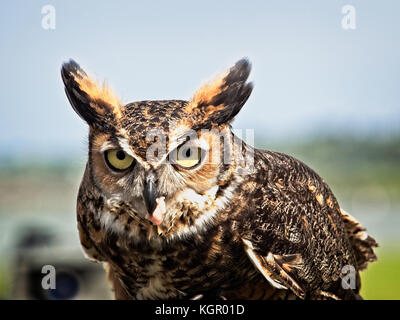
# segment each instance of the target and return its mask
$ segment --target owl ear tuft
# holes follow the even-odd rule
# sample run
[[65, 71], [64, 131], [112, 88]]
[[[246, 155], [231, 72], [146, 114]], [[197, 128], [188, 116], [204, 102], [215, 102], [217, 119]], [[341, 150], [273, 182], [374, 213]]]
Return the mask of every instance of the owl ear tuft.
[[253, 88], [253, 84], [246, 82], [249, 76], [251, 69], [251, 63], [244, 57], [226, 72], [212, 81], [202, 86], [194, 95], [192, 99], [187, 106], [185, 111], [188, 113], [201, 114], [201, 127], [210, 127], [214, 124], [219, 125], [231, 122], [236, 115], [241, 109], [249, 97]]
[[101, 85], [94, 79], [87, 75], [73, 59], [68, 62], [63, 64], [61, 70], [61, 74], [65, 87], [66, 94], [72, 106], [79, 116], [92, 126], [101, 125], [108, 119], [118, 119], [121, 115], [121, 104], [117, 96], [112, 89], [108, 87], [105, 83]]

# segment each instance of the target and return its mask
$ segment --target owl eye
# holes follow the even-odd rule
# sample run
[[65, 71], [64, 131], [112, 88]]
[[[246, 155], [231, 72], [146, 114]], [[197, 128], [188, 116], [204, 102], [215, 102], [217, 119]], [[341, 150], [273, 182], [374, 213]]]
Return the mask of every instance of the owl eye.
[[174, 162], [180, 166], [184, 168], [192, 168], [197, 165], [200, 161], [201, 159], [202, 150], [199, 148], [195, 146], [188, 146], [184, 145], [182, 146], [177, 148], [174, 153]]
[[117, 150], [110, 150], [106, 151], [105, 156], [106, 161], [109, 167], [114, 170], [117, 171], [122, 171], [127, 169], [132, 166], [134, 162], [134, 158], [129, 155], [121, 149]]

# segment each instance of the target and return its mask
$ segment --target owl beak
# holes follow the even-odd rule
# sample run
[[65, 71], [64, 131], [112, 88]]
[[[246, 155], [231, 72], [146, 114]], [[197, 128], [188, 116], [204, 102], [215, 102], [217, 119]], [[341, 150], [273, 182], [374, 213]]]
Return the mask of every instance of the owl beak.
[[158, 194], [154, 181], [154, 176], [148, 176], [146, 180], [144, 192], [144, 199], [147, 210], [149, 215], [152, 215], [157, 206], [157, 202], [156, 199], [158, 198]]
[[147, 214], [145, 218], [152, 222], [154, 225], [159, 226], [163, 221], [164, 215], [166, 211], [165, 197], [162, 196], [160, 197], [155, 184], [155, 179], [154, 175], [149, 175], [146, 180], [145, 184], [144, 195], [144, 199], [147, 210]]

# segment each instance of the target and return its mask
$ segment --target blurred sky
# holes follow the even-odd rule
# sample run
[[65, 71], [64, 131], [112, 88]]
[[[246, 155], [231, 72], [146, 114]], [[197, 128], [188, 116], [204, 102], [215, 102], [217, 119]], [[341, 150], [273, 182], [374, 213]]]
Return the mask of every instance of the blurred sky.
[[[237, 128], [254, 128], [256, 136], [261, 136], [275, 140], [308, 137], [328, 133], [348, 133], [356, 135], [390, 135], [398, 131], [400, 115], [400, 43], [400, 1], [335, 1], [284, 1], [153, 1], [149, 2], [119, 1], [20, 1], [2, 0], [0, 6], [0, 102], [0, 155], [26, 156], [30, 154], [58, 155], [84, 151], [87, 132], [86, 126], [72, 110], [64, 93], [59, 71], [62, 62], [74, 58], [87, 71], [101, 80], [106, 79], [125, 102], [148, 99], [188, 99], [199, 85], [243, 56], [249, 57], [253, 64], [252, 78], [255, 82], [255, 91], [233, 125]], [[349, 4], [356, 7], [356, 30], [342, 30], [342, 6]], [[56, 30], [43, 30], [41, 9], [48, 3], [56, 8]]]

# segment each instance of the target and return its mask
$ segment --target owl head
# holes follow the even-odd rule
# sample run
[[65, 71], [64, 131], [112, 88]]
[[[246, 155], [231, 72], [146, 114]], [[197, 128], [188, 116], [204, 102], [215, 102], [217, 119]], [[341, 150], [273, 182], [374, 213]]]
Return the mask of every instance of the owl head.
[[141, 101], [123, 104], [116, 94], [105, 84], [101, 85], [83, 71], [77, 63], [71, 60], [63, 65], [61, 72], [66, 94], [74, 110], [89, 125], [89, 153], [84, 185], [88, 186], [104, 198], [107, 207], [102, 210], [102, 215], [111, 215], [122, 211], [138, 221], [149, 230], [157, 229], [157, 236], [171, 237], [182, 236], [213, 223], [219, 213], [229, 202], [241, 178], [236, 172], [241, 166], [243, 142], [238, 143], [231, 131], [230, 124], [250, 96], [253, 86], [247, 81], [251, 67], [247, 59], [242, 59], [224, 73], [199, 88], [189, 101], [179, 100]]

